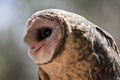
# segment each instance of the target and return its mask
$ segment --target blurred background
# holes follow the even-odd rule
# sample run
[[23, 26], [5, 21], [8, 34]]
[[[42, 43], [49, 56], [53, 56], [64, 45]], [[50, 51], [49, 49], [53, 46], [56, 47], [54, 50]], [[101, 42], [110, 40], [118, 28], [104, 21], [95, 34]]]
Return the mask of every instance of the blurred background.
[[73, 12], [79, 14], [83, 16], [92, 22], [100, 26], [107, 31], [112, 34], [116, 41], [119, 48], [120, 49], [120, 5], [120, 0], [0, 0], [0, 80], [38, 80], [37, 77], [37, 67], [28, 56], [27, 53], [27, 46], [24, 44], [23, 39], [23, 34], [27, 19], [36, 11], [50, 8], [54, 8], [61, 9]]

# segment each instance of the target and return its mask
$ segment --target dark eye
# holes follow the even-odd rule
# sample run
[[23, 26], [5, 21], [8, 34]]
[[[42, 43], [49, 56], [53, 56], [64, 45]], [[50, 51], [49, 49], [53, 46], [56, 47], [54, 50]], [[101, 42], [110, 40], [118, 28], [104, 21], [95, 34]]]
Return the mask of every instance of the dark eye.
[[43, 29], [39, 29], [37, 32], [37, 40], [40, 41], [50, 36], [52, 31], [52, 29], [48, 28], [41, 28]]

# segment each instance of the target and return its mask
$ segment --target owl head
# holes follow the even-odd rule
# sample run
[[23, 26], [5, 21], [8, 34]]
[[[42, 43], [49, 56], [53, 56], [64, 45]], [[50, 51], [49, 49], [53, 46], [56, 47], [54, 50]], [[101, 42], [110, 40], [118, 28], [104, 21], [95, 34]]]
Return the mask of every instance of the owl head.
[[27, 25], [24, 38], [25, 43], [29, 46], [30, 49], [29, 49], [28, 53], [30, 58], [37, 64], [43, 64], [47, 63], [51, 61], [57, 56], [58, 56], [61, 50], [62, 50], [62, 46], [64, 45], [65, 39], [64, 41], [65, 37], [65, 31], [66, 25], [65, 21], [61, 18], [60, 18], [57, 16], [58, 14], [51, 10], [52, 11], [46, 10], [44, 11], [39, 11], [35, 13], [31, 16], [27, 22]]

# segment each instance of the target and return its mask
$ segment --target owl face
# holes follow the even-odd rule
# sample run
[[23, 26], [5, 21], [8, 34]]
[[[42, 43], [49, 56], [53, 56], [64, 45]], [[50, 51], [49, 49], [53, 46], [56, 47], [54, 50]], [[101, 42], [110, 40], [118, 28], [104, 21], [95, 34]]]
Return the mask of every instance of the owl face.
[[30, 58], [37, 64], [44, 64], [50, 62], [52, 59], [53, 61], [53, 58], [60, 44], [63, 37], [62, 38], [63, 34], [63, 29], [62, 31], [61, 27], [57, 21], [55, 21], [41, 17], [40, 16], [38, 17], [30, 18], [28, 21], [26, 30], [27, 30], [25, 35], [24, 38], [25, 43], [30, 47], [29, 51], [28, 52]]

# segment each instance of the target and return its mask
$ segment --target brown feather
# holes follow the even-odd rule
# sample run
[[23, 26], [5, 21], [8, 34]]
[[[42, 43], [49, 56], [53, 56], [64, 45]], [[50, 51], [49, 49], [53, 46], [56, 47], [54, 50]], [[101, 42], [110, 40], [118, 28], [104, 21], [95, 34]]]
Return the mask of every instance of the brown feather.
[[[48, 42], [50, 38], [51, 40], [50, 44], [49, 42], [47, 44], [49, 48], [50, 49], [53, 49], [54, 53], [51, 52], [51, 51], [46, 54], [51, 55], [49, 56], [48, 56], [43, 53], [46, 51], [42, 51], [44, 52], [37, 55], [41, 54], [44, 55], [44, 56], [42, 57], [38, 57], [38, 65], [39, 67], [39, 73], [41, 80], [120, 80], [120, 54], [114, 39], [113, 38], [110, 34], [101, 28], [94, 24], [89, 21], [83, 17], [79, 15], [69, 12], [61, 10], [55, 9], [49, 9], [47, 10], [39, 11], [32, 15], [32, 17], [28, 20], [27, 27], [27, 32], [25, 36], [25, 40], [28, 45], [31, 43], [35, 43], [35, 39], [30, 36], [36, 37], [34, 35], [34, 29], [33, 31], [34, 26], [32, 26], [30, 30], [29, 26], [34, 24], [38, 27], [45, 25], [53, 29], [58, 30], [55, 32], [54, 30], [52, 34], [56, 35], [52, 37], [53, 38], [49, 37], [44, 41]], [[43, 64], [45, 63], [39, 64], [41, 62], [39, 58], [42, 58], [45, 62], [46, 60], [47, 59], [51, 59], [47, 63]], [[36, 21], [37, 18], [41, 20]], [[52, 47], [51, 43], [54, 43]], [[48, 50], [48, 48], [43, 48], [47, 50]], [[44, 58], [45, 55], [48, 58]], [[28, 31], [31, 30], [30, 34]], [[40, 25], [38, 26], [38, 24], [42, 24]], [[52, 56], [51, 58], [49, 57]]]

